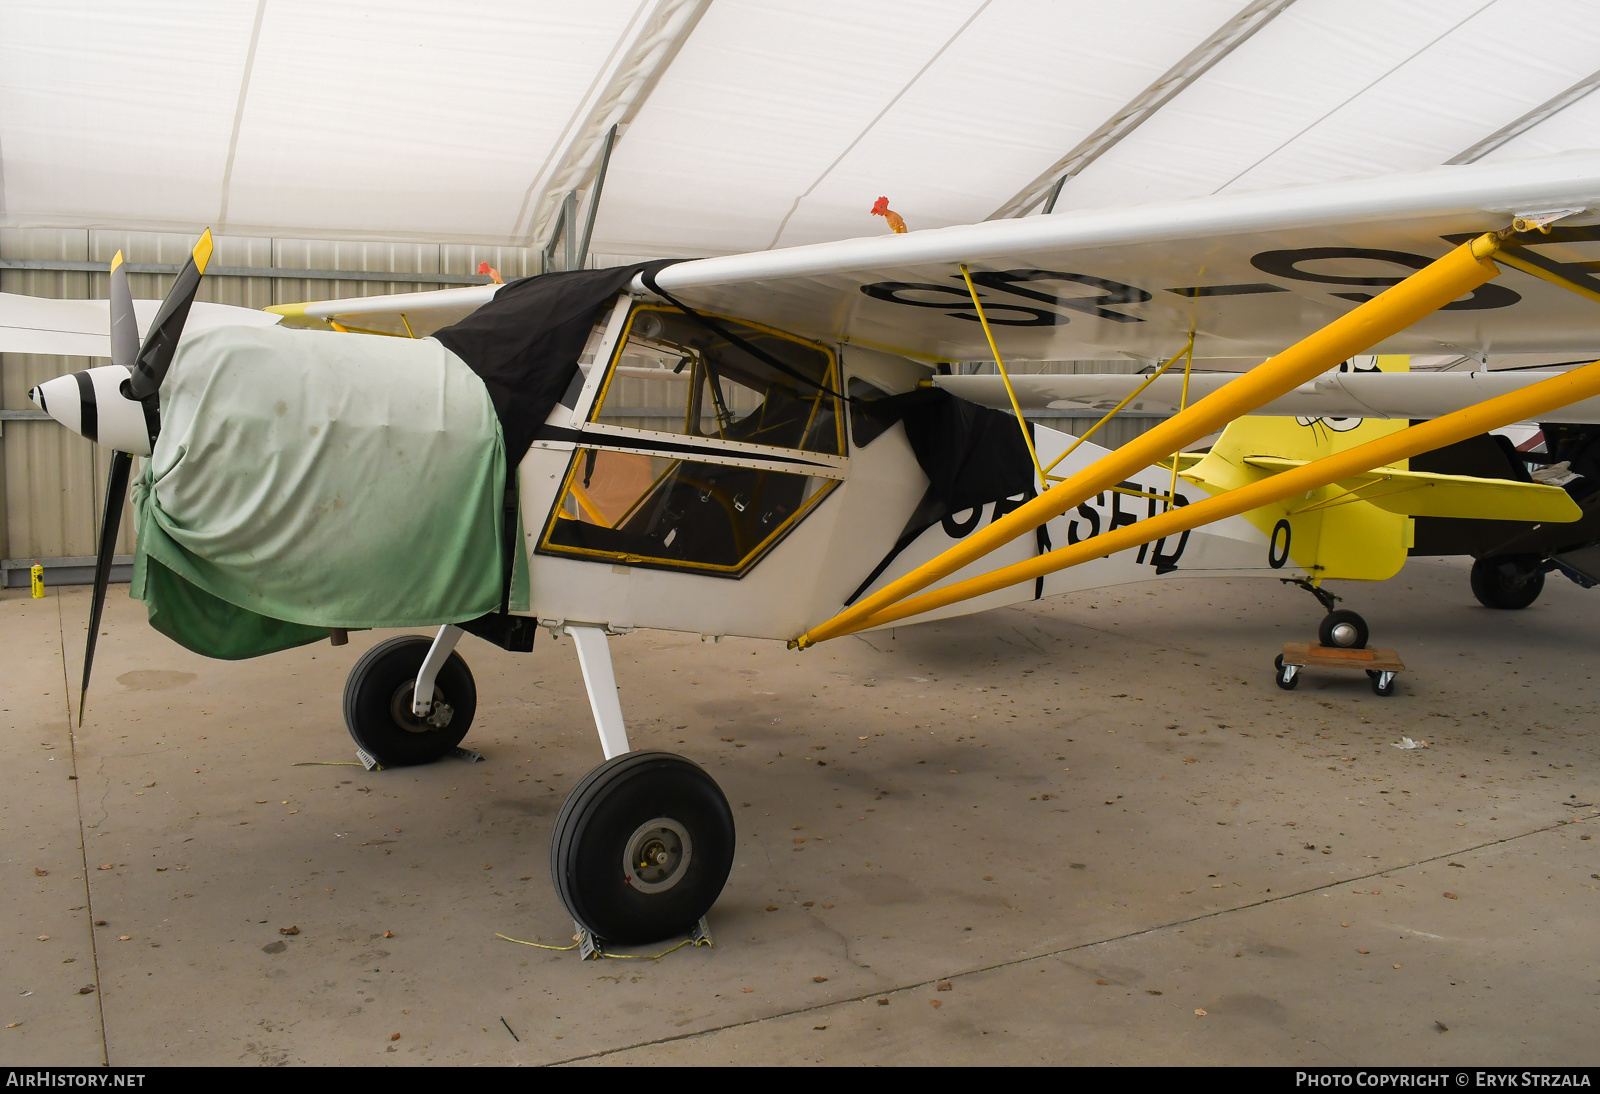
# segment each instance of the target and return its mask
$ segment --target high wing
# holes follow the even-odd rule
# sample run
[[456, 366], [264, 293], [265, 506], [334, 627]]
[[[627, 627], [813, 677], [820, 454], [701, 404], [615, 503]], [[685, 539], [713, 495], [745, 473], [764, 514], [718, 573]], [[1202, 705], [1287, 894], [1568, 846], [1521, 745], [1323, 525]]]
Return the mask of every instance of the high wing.
[[[822, 342], [861, 344], [929, 362], [985, 360], [991, 355], [959, 268], [967, 264], [1005, 360], [1166, 359], [1182, 347], [1193, 328], [1196, 358], [1265, 358], [1329, 322], [1480, 232], [1503, 229], [1518, 215], [1561, 215], [1551, 232], [1518, 235], [1522, 257], [1599, 292], [1600, 280], [1586, 263], [1600, 257], [1600, 150], [1526, 160], [1443, 167], [1398, 175], [1103, 210], [1020, 218], [681, 262], [658, 272], [659, 288], [697, 309], [754, 320]], [[1595, 303], [1508, 266], [1495, 281], [1371, 348], [1379, 353], [1583, 353], [1600, 344]], [[494, 296], [496, 285], [274, 307], [287, 323], [421, 337], [461, 318]]]
[[[1330, 372], [1254, 410], [1256, 415], [1337, 418], [1422, 419], [1437, 417], [1558, 375], [1551, 371], [1522, 370], [1501, 372], [1428, 373]], [[1040, 409], [1110, 411], [1149, 378], [1137, 375], [1032, 375], [1010, 376], [1019, 406], [1025, 411]], [[964, 399], [998, 409], [1012, 409], [1002, 377], [986, 376], [934, 376], [932, 383]], [[1170, 372], [1153, 380], [1125, 409], [1134, 413], [1175, 414], [1180, 408], [1184, 379]], [[1561, 423], [1600, 423], [1600, 399], [1587, 399], [1553, 412], [1544, 420]], [[1190, 405], [1239, 377], [1230, 373], [1199, 373], [1190, 376], [1188, 399]]]
[[[685, 262], [659, 272], [659, 286], [695, 308], [749, 318], [825, 342], [856, 342], [931, 360], [972, 361], [991, 356], [957, 265], [968, 264], [1002, 352], [1008, 360], [1165, 359], [1181, 348], [1193, 326], [1196, 357], [1263, 357], [1279, 351], [1477, 234], [1506, 227], [1516, 215], [1570, 211], [1549, 233], [1519, 236], [1526, 258], [1593, 289], [1600, 283], [1583, 263], [1600, 255], [1600, 152], [1587, 151], [1529, 160], [1444, 167], [1371, 179], [1233, 194], [1099, 211], [1061, 213]], [[1595, 303], [1509, 267], [1491, 283], [1371, 349], [1381, 353], [1585, 351], [1597, 344]]]
[[491, 284], [432, 291], [330, 300], [273, 306], [265, 310], [280, 317], [286, 326], [319, 328], [420, 338], [461, 320], [489, 301], [502, 286]]
[[[0, 352], [102, 357], [111, 356], [108, 300], [61, 300], [0, 293]], [[194, 302], [183, 330], [183, 338], [213, 327], [228, 325], [268, 326], [280, 322], [280, 317], [255, 309], [205, 302]], [[163, 302], [159, 300], [134, 300], [133, 304], [140, 330], [146, 332]]]

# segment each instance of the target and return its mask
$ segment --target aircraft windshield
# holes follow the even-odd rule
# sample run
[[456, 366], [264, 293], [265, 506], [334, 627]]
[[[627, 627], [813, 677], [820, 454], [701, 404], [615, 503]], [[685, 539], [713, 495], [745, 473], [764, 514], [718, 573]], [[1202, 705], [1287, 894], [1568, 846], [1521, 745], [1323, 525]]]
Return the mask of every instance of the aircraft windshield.
[[647, 305], [634, 309], [616, 361], [591, 419], [598, 423], [839, 455], [844, 454], [844, 438], [835, 395], [837, 384], [834, 357], [826, 348], [736, 320], [718, 319], [720, 325], [785, 366], [782, 371], [674, 309]]

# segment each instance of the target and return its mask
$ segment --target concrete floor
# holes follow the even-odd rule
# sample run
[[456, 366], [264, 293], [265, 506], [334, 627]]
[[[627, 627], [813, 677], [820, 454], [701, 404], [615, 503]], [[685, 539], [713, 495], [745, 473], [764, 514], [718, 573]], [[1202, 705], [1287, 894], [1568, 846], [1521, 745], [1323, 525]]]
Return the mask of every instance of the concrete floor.
[[114, 588], [84, 727], [73, 734], [87, 592], [0, 598], [1, 801], [0, 1063], [337, 1063], [1592, 1063], [1600, 1010], [1600, 858], [1593, 656], [1600, 596], [1556, 579], [1534, 609], [1500, 614], [1476, 606], [1459, 563], [1426, 561], [1386, 584], [1339, 589], [1411, 666], [1393, 699], [1375, 698], [1363, 676], [1310, 675], [1295, 693], [1275, 688], [1270, 661], [1282, 640], [1306, 638], [1317, 616], [1310, 598], [1267, 581], [1186, 581], [1114, 589], [792, 653], [775, 644], [637, 632], [613, 643], [634, 745], [672, 749], [707, 763], [734, 804], [741, 844], [730, 882], [710, 918], [717, 946], [646, 960], [588, 961], [495, 938], [567, 944], [572, 929], [549, 884], [547, 837], [562, 796], [600, 757], [571, 643], [541, 641], [531, 657], [464, 643], [481, 695], [468, 743], [487, 760], [369, 774], [359, 767], [294, 765], [354, 758], [339, 713], [344, 673], [377, 634], [242, 663], [204, 661], [146, 627], [140, 607]]

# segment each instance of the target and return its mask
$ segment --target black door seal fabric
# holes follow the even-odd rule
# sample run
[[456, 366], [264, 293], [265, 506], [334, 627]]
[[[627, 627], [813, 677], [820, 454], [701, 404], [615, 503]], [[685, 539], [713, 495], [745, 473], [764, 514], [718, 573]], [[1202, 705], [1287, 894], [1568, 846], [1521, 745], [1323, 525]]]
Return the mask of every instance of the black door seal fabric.
[[[902, 421], [909, 444], [929, 482], [928, 490], [908, 521], [896, 543], [844, 604], [854, 603], [910, 544], [935, 523], [948, 522], [952, 515], [1018, 496], [1030, 499], [1036, 492], [1032, 457], [1014, 416], [963, 400], [941, 389], [926, 388], [870, 401], [857, 400], [855, 407], [888, 425]], [[1048, 534], [1041, 529], [1037, 536], [1041, 553], [1048, 550]], [[1035, 590], [1042, 595], [1042, 583]]]
[[539, 429], [570, 386], [592, 327], [606, 307], [641, 273], [653, 273], [680, 260], [666, 259], [618, 267], [550, 273], [507, 283], [490, 301], [457, 324], [440, 329], [432, 336], [463, 360], [485, 384], [503, 431], [509, 475], [518, 466]]

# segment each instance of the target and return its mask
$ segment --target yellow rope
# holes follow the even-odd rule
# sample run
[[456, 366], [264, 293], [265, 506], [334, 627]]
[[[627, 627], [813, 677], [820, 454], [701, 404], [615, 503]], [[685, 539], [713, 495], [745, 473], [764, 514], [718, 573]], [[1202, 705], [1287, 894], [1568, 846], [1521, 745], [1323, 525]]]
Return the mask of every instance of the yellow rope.
[[566, 952], [577, 948], [581, 944], [577, 942], [567, 946], [553, 946], [535, 942], [530, 942], [516, 939], [497, 933], [495, 937], [509, 942], [532, 947], [559, 952]]
[[[712, 945], [709, 939], [699, 940], [692, 938], [686, 938], [667, 950], [653, 955], [635, 955], [604, 952], [597, 947], [595, 952], [606, 958], [614, 959], [658, 960], [688, 945]], [[512, 943], [558, 952], [566, 952], [578, 948], [582, 943], [576, 942], [567, 946], [554, 946], [521, 940], [497, 933], [495, 937]]]
[[998, 370], [1002, 379], [1036, 472], [1041, 491], [1046, 487], [1046, 470], [1041, 465], [1035, 449], [1028, 424], [1023, 417], [1019, 404], [984, 311], [966, 265], [959, 263], [959, 269], [966, 284]]

